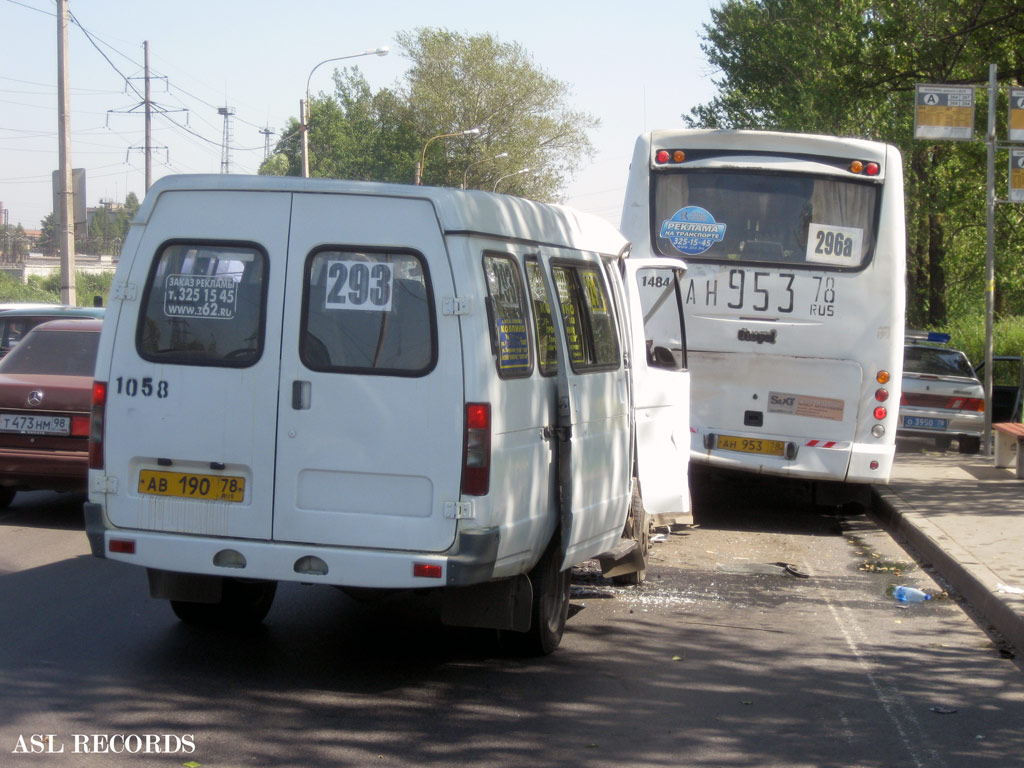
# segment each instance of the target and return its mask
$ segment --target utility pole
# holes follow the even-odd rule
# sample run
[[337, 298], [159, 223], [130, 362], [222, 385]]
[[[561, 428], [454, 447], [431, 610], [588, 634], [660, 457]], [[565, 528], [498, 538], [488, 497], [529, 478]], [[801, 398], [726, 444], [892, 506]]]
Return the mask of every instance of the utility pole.
[[223, 116], [222, 152], [220, 173], [225, 174], [230, 173], [230, 152], [231, 130], [230, 118], [235, 114], [235, 108], [227, 106], [218, 109], [218, 114]]
[[268, 159], [271, 153], [271, 144], [270, 137], [276, 132], [267, 126], [267, 127], [259, 131], [265, 138], [265, 145], [264, 162]]
[[149, 48], [148, 41], [144, 41], [144, 99], [145, 121], [145, 193], [150, 190], [152, 178], [151, 116], [150, 78], [149, 55]]
[[72, 171], [70, 152], [70, 107], [67, 52], [68, 40], [67, 32], [68, 20], [67, 0], [57, 0], [58, 48], [58, 133], [59, 149], [58, 209], [55, 213], [57, 234], [61, 265], [61, 283], [60, 296], [63, 304], [76, 305], [74, 257], [74, 217]]

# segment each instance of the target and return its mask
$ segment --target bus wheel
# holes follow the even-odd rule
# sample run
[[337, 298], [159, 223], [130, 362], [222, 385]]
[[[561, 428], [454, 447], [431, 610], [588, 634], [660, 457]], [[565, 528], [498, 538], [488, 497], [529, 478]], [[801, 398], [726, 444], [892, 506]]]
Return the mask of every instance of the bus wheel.
[[568, 615], [571, 585], [571, 569], [560, 571], [561, 550], [557, 536], [549, 545], [547, 550], [528, 575], [533, 589], [533, 597], [531, 609], [531, 627], [527, 632], [502, 631], [501, 636], [503, 645], [515, 655], [541, 656], [550, 654], [557, 648], [561, 641]]
[[631, 538], [637, 542], [637, 549], [642, 566], [633, 572], [612, 577], [612, 583], [622, 586], [639, 585], [645, 580], [647, 561], [650, 545], [650, 526], [637, 483], [634, 479], [630, 508], [625, 529], [623, 533], [623, 538]]
[[184, 622], [196, 626], [231, 628], [260, 624], [269, 611], [276, 593], [277, 582], [254, 582], [225, 579], [221, 599], [215, 603], [204, 603], [174, 600], [170, 600], [171, 607], [177, 617]]

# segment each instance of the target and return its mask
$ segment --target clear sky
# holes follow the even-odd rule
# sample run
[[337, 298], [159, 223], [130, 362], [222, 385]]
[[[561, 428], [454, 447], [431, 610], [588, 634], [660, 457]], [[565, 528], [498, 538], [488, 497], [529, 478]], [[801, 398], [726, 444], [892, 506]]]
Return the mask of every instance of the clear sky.
[[[387, 57], [367, 56], [338, 64], [357, 64], [374, 89], [396, 85], [409, 64], [396, 50], [394, 34], [420, 27], [444, 27], [464, 34], [491, 33], [503, 41], [520, 43], [541, 69], [572, 88], [571, 106], [601, 119], [602, 126], [591, 135], [596, 151], [568, 187], [566, 203], [617, 222], [634, 140], [645, 129], [681, 126], [681, 115], [713, 95], [712, 73], [699, 46], [699, 36], [718, 0], [683, 0], [639, 7], [623, 0], [521, 0], [508, 4], [458, 0], [295, 0], [291, 2], [256, 0], [174, 0], [167, 2], [129, 0], [70, 0], [69, 8], [79, 23], [69, 26], [72, 167], [87, 169], [87, 205], [96, 206], [101, 199], [122, 202], [128, 192], [144, 195], [144, 121], [140, 97], [124, 81], [143, 91], [143, 41], [149, 41], [151, 72], [166, 79], [151, 80], [151, 99], [162, 113], [153, 117], [153, 179], [172, 173], [218, 173], [221, 169], [224, 123], [218, 107], [233, 106], [229, 160], [232, 173], [255, 173], [264, 156], [264, 128], [279, 132], [298, 111], [311, 70], [322, 60], [384, 46], [392, 48]], [[9, 223], [35, 229], [52, 208], [51, 173], [57, 169], [57, 29], [55, 0], [0, 0], [0, 27], [4, 32], [0, 71], [0, 203], [8, 209]], [[332, 91], [333, 63], [316, 69], [310, 91]]]

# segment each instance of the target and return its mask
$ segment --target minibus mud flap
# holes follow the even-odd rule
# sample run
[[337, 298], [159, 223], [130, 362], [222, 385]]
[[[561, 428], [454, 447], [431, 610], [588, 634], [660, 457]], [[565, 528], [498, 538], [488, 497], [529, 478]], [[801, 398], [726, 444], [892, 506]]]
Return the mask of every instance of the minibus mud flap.
[[454, 626], [504, 630], [526, 632], [531, 628], [533, 591], [529, 577], [521, 573], [513, 578], [487, 582], [466, 587], [448, 588], [443, 593], [441, 619], [444, 624]]

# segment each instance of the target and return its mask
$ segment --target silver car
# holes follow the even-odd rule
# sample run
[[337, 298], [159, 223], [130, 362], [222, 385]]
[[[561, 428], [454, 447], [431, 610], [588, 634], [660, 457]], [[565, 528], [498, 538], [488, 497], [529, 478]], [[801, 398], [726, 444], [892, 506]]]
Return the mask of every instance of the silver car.
[[910, 343], [905, 346], [902, 388], [897, 436], [927, 437], [934, 438], [939, 449], [944, 450], [950, 446], [952, 439], [956, 437], [960, 453], [975, 453], [979, 451], [984, 428], [985, 414], [984, 388], [964, 353], [957, 350], [926, 344]]

